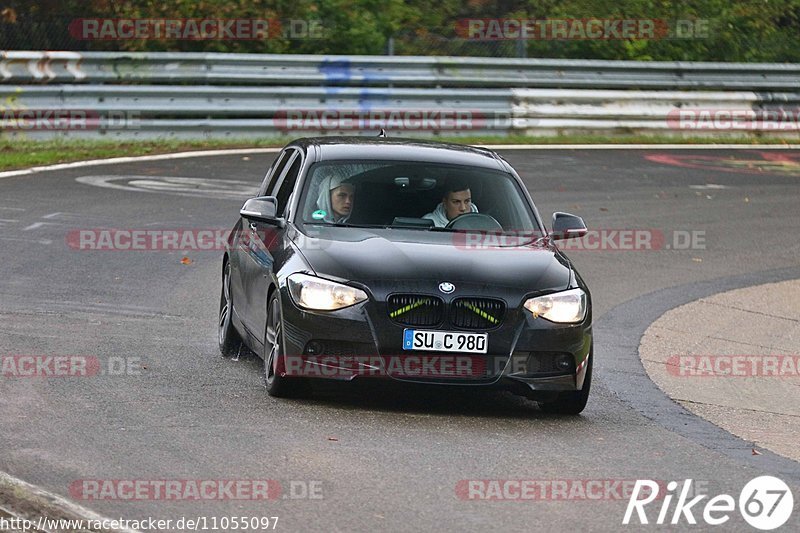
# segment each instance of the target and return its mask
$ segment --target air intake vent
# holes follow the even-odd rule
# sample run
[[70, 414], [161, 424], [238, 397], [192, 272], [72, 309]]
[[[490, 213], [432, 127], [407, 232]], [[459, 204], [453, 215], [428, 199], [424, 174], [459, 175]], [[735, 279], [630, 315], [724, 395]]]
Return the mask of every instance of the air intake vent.
[[458, 298], [452, 304], [451, 317], [450, 322], [457, 327], [467, 329], [489, 329], [497, 327], [501, 325], [505, 312], [505, 305], [503, 301], [495, 299], [479, 298]]
[[444, 305], [441, 299], [434, 296], [430, 296], [414, 294], [396, 294], [388, 297], [388, 314], [391, 320], [400, 324], [414, 326], [434, 326], [442, 322], [444, 313]]

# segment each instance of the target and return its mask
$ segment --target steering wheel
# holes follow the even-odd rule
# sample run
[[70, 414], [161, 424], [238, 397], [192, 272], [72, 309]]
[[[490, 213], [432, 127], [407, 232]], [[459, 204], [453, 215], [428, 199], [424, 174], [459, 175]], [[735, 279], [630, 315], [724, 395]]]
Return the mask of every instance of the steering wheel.
[[503, 231], [503, 227], [496, 219], [489, 215], [481, 213], [464, 213], [451, 220], [445, 227], [446, 229], [465, 230]]

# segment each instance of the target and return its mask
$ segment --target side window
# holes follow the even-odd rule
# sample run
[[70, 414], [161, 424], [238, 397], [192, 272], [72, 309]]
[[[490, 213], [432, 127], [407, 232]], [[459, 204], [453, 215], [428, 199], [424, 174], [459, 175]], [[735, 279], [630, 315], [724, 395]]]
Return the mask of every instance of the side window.
[[285, 216], [288, 205], [288, 201], [295, 186], [302, 163], [302, 158], [299, 153], [291, 160], [292, 162], [281, 183], [276, 195], [278, 203], [278, 212], [279, 216]]
[[293, 152], [292, 150], [286, 150], [279, 154], [275, 161], [268, 171], [259, 190], [259, 196], [263, 196], [267, 195], [267, 191], [272, 190], [277, 180], [280, 176], [285, 166], [289, 160]]

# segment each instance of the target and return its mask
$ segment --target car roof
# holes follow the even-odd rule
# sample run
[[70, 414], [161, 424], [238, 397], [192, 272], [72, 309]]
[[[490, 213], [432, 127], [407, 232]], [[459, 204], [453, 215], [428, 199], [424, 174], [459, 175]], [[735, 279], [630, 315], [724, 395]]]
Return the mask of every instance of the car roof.
[[317, 161], [353, 159], [384, 160], [401, 160], [474, 166], [500, 170], [506, 170], [501, 158], [491, 150], [487, 149], [457, 144], [415, 139], [372, 137], [343, 136], [339, 137], [316, 137], [299, 139], [290, 144], [309, 150], [312, 146], [317, 148]]

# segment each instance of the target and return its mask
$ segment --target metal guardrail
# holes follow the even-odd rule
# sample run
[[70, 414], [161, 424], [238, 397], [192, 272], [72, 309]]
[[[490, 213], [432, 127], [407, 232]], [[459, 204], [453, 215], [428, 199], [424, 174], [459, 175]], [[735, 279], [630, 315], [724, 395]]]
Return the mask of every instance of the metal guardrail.
[[758, 93], [750, 91], [676, 91], [564, 90], [512, 89], [514, 114], [530, 118], [543, 117], [554, 117], [620, 119], [630, 118], [663, 120], [668, 114], [683, 110], [757, 110], [761, 111], [776, 110], [800, 110], [800, 93]]
[[269, 117], [280, 111], [340, 109], [366, 111], [371, 109], [416, 110], [438, 110], [444, 106], [491, 112], [507, 112], [512, 104], [513, 92], [507, 89], [475, 91], [468, 89], [386, 89], [364, 88], [276, 87], [156, 86], [66, 85], [28, 86], [0, 86], [0, 100], [21, 108], [35, 108], [45, 106], [59, 109], [132, 111], [144, 116], [178, 115], [185, 116], [230, 116]]
[[[370, 132], [380, 127], [431, 135], [550, 135], [573, 132], [664, 132], [719, 135], [705, 128], [675, 131], [674, 115], [684, 110], [778, 111], [800, 122], [800, 65], [639, 62], [371, 56], [340, 57], [221, 54], [78, 52], [0, 52], [0, 110], [4, 134], [37, 138], [57, 136], [131, 138], [263, 137]], [[778, 128], [760, 118], [755, 130], [796, 138], [800, 133], [800, 125]], [[66, 128], [54, 126], [48, 110], [85, 118]], [[23, 110], [33, 111], [34, 119], [14, 120]], [[419, 126], [419, 116], [433, 118]]]
[[149, 52], [131, 53], [107, 52], [46, 52], [0, 51], [0, 82], [5, 83], [114, 83], [241, 85], [295, 85], [358, 86], [552, 88], [607, 88], [757, 90], [796, 90], [800, 85], [800, 64], [605, 61], [601, 60], [524, 59], [448, 57], [337, 56]]

